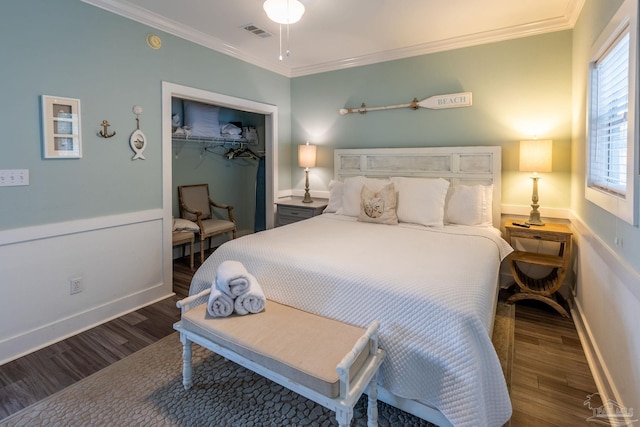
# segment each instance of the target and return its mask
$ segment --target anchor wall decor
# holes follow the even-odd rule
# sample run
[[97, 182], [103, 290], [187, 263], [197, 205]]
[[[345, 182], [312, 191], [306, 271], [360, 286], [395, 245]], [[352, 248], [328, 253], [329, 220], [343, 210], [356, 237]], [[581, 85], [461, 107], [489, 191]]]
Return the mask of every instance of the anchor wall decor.
[[100, 136], [106, 139], [115, 136], [116, 132], [114, 131], [113, 133], [109, 134], [108, 132], [108, 128], [110, 125], [107, 120], [103, 120], [101, 126], [104, 128], [97, 134]]
[[460, 93], [432, 96], [421, 101], [418, 101], [416, 97], [409, 103], [378, 107], [367, 107], [363, 102], [360, 108], [339, 109], [339, 114], [344, 115], [354, 113], [366, 114], [369, 111], [373, 111], [404, 108], [409, 108], [416, 110], [420, 108], [437, 109], [445, 109], [452, 108], [467, 107], [472, 105], [472, 92], [465, 92]]

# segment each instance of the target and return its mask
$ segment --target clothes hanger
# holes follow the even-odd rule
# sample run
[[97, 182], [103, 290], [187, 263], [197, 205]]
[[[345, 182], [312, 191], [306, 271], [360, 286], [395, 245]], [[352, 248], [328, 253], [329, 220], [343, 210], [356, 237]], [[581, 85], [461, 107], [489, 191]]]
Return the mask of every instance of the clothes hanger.
[[240, 146], [242, 147], [235, 150], [234, 153], [233, 157], [246, 158], [259, 159], [259, 156], [249, 148]]

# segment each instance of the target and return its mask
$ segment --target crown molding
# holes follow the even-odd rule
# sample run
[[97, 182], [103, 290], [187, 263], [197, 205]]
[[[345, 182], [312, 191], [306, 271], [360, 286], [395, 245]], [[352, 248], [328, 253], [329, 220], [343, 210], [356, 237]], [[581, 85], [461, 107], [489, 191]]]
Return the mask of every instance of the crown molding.
[[569, 3], [564, 14], [556, 18], [495, 30], [421, 44], [413, 46], [317, 64], [308, 66], [290, 67], [280, 61], [266, 61], [249, 54], [221, 40], [199, 31], [184, 26], [177, 22], [151, 12], [122, 0], [82, 0], [83, 2], [170, 34], [267, 70], [290, 78], [351, 68], [457, 49], [570, 29], [574, 27], [586, 0], [577, 0]]
[[[345, 69], [378, 63], [463, 48], [509, 40], [560, 31], [572, 29], [581, 10], [581, 6], [572, 8], [572, 16], [564, 15], [563, 17], [495, 30], [421, 44], [409, 47], [366, 55], [304, 67], [296, 67], [291, 69], [291, 77], [296, 77], [330, 71]], [[580, 0], [580, 5], [584, 4], [584, 0]]]
[[153, 28], [197, 44], [267, 70], [283, 75], [287, 77], [291, 77], [289, 68], [280, 64], [266, 61], [246, 53], [231, 45], [200, 31], [184, 26], [176, 21], [171, 20], [142, 8], [120, 0], [80, 0], [83, 2], [131, 20], [135, 21]]

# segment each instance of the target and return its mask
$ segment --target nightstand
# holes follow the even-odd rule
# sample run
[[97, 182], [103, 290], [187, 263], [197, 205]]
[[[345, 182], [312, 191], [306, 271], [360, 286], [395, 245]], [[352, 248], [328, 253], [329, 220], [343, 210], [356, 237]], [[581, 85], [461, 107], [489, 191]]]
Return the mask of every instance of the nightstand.
[[310, 203], [302, 203], [302, 197], [291, 197], [289, 198], [281, 199], [276, 202], [277, 208], [277, 225], [280, 226], [296, 222], [313, 217], [322, 213], [328, 203], [328, 199], [315, 199]]
[[[557, 223], [547, 223], [543, 226], [533, 226], [527, 228], [514, 225], [514, 220], [507, 220], [505, 224], [505, 240], [511, 244], [512, 238], [529, 239], [541, 241], [556, 242], [560, 245], [557, 255], [523, 251], [514, 251], [509, 255], [508, 260], [511, 271], [516, 283], [519, 287], [519, 291], [508, 299], [507, 303], [514, 303], [521, 300], [530, 299], [541, 301], [549, 305], [565, 317], [569, 317], [567, 311], [559, 304], [557, 292], [562, 284], [570, 264], [572, 233], [568, 225]], [[552, 268], [546, 276], [539, 278], [533, 278], [523, 272], [519, 263], [537, 265]]]

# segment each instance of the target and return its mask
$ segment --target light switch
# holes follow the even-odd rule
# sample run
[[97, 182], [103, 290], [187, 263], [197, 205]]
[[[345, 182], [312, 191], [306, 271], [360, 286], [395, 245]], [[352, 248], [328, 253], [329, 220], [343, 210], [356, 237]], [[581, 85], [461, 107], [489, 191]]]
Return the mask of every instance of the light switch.
[[0, 171], [0, 186], [24, 186], [29, 185], [29, 169], [15, 169], [11, 170], [5, 169]]

